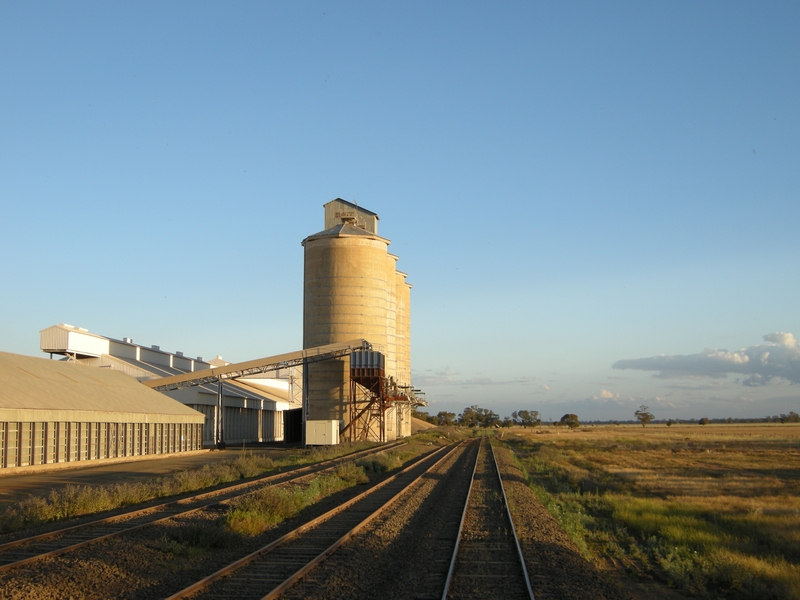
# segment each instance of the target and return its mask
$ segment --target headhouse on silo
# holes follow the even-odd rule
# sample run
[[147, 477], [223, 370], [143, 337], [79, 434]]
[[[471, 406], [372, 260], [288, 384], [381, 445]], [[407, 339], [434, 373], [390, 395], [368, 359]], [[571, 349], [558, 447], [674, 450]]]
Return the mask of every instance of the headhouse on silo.
[[368, 439], [387, 441], [411, 434], [411, 407], [417, 401], [411, 385], [410, 364], [410, 285], [406, 281], [406, 274], [396, 270], [398, 257], [388, 252], [389, 240], [378, 235], [378, 214], [339, 198], [324, 205], [324, 230], [303, 239], [304, 266], [303, 349], [360, 338], [367, 340], [373, 348], [337, 359], [306, 365], [306, 421], [338, 421], [340, 432], [345, 439]]

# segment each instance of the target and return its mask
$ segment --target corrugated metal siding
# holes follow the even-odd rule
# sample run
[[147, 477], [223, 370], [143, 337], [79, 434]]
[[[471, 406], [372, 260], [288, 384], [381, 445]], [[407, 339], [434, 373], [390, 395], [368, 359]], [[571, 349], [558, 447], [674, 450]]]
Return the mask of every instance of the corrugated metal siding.
[[109, 348], [109, 354], [113, 356], [137, 360], [137, 345], [118, 342], [111, 340]]
[[385, 369], [385, 357], [381, 352], [373, 351], [358, 351], [351, 353], [350, 364], [351, 369]]
[[192, 451], [202, 449], [202, 423], [131, 423], [67, 422], [0, 422], [0, 469], [22, 468], [48, 464], [81, 462], [156, 454]]
[[48, 351], [63, 350], [67, 348], [68, 344], [68, 331], [62, 327], [58, 326], [53, 326], [40, 331], [40, 348], [44, 351]]
[[176, 356], [173, 356], [172, 363], [173, 368], [180, 369], [184, 371], [192, 371], [192, 360], [188, 358]]
[[156, 350], [144, 348], [140, 348], [140, 360], [143, 362], [169, 367], [171, 362], [169, 354]]

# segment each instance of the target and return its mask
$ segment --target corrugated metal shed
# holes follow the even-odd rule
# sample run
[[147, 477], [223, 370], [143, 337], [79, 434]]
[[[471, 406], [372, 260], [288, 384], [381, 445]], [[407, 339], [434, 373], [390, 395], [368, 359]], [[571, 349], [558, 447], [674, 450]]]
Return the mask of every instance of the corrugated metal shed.
[[204, 423], [204, 417], [201, 413], [148, 388], [122, 372], [87, 366], [75, 362], [57, 361], [0, 352], [0, 421], [92, 421], [105, 420], [117, 422], [167, 422]]

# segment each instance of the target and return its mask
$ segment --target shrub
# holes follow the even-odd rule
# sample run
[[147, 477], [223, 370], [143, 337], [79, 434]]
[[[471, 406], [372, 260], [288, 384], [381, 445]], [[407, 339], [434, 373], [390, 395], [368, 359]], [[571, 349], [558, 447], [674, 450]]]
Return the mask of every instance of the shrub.
[[580, 423], [578, 418], [576, 414], [567, 413], [561, 418], [559, 423], [562, 425], [565, 425], [572, 429], [579, 427]]

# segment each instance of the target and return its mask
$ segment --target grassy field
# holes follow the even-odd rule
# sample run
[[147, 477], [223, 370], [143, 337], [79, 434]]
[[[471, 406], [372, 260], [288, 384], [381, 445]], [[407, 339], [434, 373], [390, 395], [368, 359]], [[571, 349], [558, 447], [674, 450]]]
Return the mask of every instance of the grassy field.
[[587, 557], [622, 571], [632, 580], [671, 587], [685, 595], [708, 598], [800, 598], [800, 425], [778, 425], [636, 426], [583, 427], [577, 430], [547, 427], [537, 430], [513, 429], [502, 432], [502, 439], [515, 453], [540, 498], [573, 537]]

